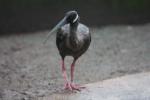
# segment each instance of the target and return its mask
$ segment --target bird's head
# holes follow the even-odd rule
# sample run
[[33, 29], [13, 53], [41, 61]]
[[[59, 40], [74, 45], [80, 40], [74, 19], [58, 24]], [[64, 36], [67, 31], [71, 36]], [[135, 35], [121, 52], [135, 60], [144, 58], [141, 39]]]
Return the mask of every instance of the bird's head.
[[75, 11], [71, 11], [67, 12], [65, 17], [64, 18], [66, 19], [66, 23], [74, 24], [75, 23], [79, 21], [79, 16], [77, 12]]
[[51, 35], [53, 33], [59, 29], [61, 27], [66, 24], [73, 24], [79, 21], [79, 17], [77, 12], [75, 11], [68, 11], [63, 19], [50, 31], [47, 37], [44, 42], [45, 44], [46, 42]]

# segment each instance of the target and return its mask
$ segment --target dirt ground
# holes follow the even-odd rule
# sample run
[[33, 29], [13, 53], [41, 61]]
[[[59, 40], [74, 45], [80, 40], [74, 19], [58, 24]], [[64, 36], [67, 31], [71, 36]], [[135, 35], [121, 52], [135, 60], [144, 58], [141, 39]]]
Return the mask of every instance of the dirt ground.
[[[61, 74], [61, 65], [60, 67], [61, 60], [56, 47], [55, 40], [55, 34], [50, 38], [46, 45], [43, 45], [42, 43], [46, 36], [48, 31], [43, 31], [45, 32], [40, 32], [28, 34], [13, 35], [7, 36], [1, 36], [0, 39], [0, 100], [34, 100], [35, 97], [42, 97], [53, 93], [58, 91], [62, 89], [64, 81]], [[98, 28], [91, 28], [92, 37], [92, 41], [91, 45], [89, 49], [78, 61], [75, 68], [75, 82], [82, 84], [90, 83], [121, 76], [129, 74], [144, 72], [150, 71], [150, 23], [145, 25], [131, 26], [122, 26], [124, 25], [116, 26], [109, 26]], [[66, 61], [68, 76], [70, 71], [70, 66], [72, 59], [71, 57], [67, 57]]]

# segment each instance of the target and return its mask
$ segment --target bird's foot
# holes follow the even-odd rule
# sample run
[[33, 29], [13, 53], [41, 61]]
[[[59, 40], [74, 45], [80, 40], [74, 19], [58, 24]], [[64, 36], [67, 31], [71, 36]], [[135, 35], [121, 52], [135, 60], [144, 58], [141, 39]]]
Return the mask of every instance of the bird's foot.
[[83, 86], [72, 83], [71, 84], [72, 91], [73, 90], [82, 91], [80, 90], [85, 88], [85, 86]]
[[68, 82], [66, 82], [64, 88], [66, 90], [71, 90], [72, 91], [73, 90], [70, 83]]
[[81, 86], [76, 84], [67, 82], [66, 84], [65, 82], [65, 88], [63, 89], [72, 91], [74, 90], [79, 91], [82, 91], [80, 90], [85, 88], [85, 86]]

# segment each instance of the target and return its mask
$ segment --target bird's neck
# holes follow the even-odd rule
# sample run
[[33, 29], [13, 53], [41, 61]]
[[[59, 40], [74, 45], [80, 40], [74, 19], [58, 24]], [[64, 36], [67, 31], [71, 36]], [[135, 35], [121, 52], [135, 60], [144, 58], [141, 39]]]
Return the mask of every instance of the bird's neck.
[[70, 37], [69, 35], [70, 38], [69, 39], [70, 43], [74, 49], [75, 48], [78, 46], [78, 41], [77, 32], [78, 24], [80, 23], [76, 22], [72, 24], [70, 24]]
[[76, 36], [76, 32], [78, 27], [79, 22], [78, 21], [74, 23], [70, 23], [70, 32], [72, 36]]

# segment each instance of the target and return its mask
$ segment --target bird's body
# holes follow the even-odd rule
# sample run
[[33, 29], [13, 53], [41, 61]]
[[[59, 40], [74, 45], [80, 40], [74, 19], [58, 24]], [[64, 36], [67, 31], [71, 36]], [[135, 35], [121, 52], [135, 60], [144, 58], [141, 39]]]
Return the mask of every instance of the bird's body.
[[[80, 23], [76, 26], [72, 26], [69, 24], [67, 24], [63, 26], [58, 30], [56, 38], [56, 44], [61, 56], [63, 57], [67, 56], [71, 56], [75, 58], [76, 59], [82, 55], [88, 48], [90, 44], [91, 40], [91, 38], [88, 27]], [[72, 29], [74, 30], [71, 30]]]
[[[88, 27], [84, 25], [79, 22], [79, 17], [77, 12], [75, 11], [71, 11], [67, 12], [65, 17], [56, 25], [48, 35], [44, 43], [46, 42], [51, 33], [55, 32], [57, 29], [56, 44], [58, 49], [61, 57], [62, 59], [62, 69], [63, 75], [65, 82], [65, 89], [74, 90], [80, 90], [82, 87], [79, 86], [74, 84], [73, 82], [74, 72], [75, 63], [78, 58], [83, 54], [85, 53], [89, 46], [91, 41], [91, 36]], [[72, 56], [74, 59], [71, 65], [71, 81], [69, 81], [67, 77], [65, 65], [64, 60], [66, 56]]]

